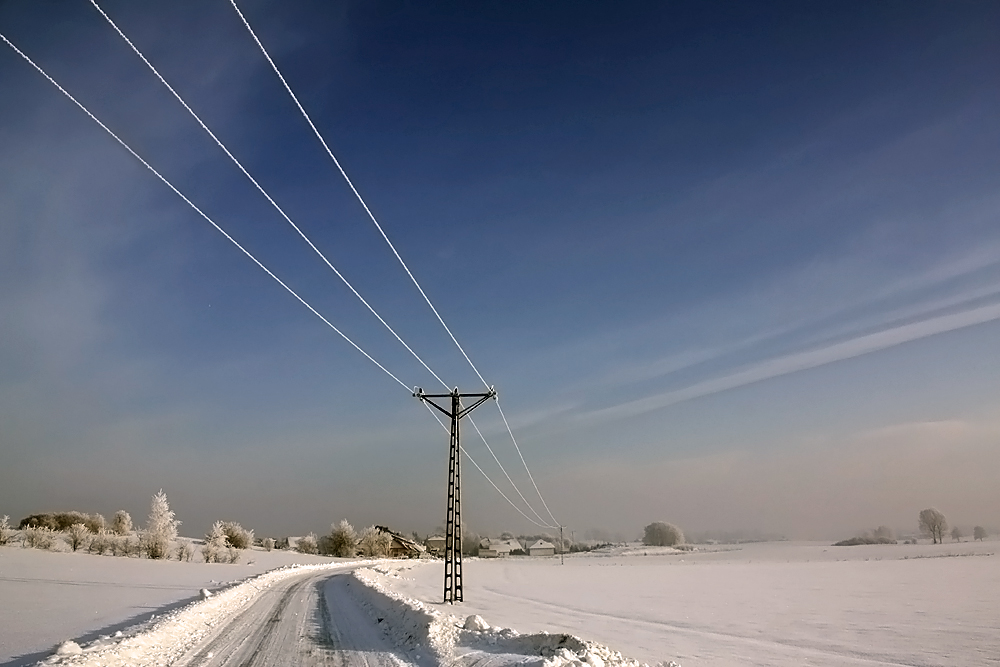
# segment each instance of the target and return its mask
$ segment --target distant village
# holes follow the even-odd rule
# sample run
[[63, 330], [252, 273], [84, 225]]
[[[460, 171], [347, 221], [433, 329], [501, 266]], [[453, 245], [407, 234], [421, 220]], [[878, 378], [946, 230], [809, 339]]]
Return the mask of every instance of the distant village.
[[[498, 538], [471, 536], [467, 534], [463, 541], [463, 555], [476, 556], [483, 558], [502, 558], [515, 556], [543, 557], [556, 555], [560, 552], [556, 544], [550, 541], [544, 536], [529, 536], [515, 537], [507, 533]], [[434, 534], [421, 541], [415, 533], [408, 537], [385, 526], [374, 526], [384, 541], [386, 555], [391, 558], [411, 558], [444, 557], [446, 535]], [[275, 548], [311, 552], [315, 547], [320, 554], [324, 551], [321, 545], [315, 544], [311, 536], [284, 538], [275, 542]], [[577, 545], [571, 549], [564, 547], [565, 551], [585, 550]], [[356, 555], [365, 555], [360, 549]]]

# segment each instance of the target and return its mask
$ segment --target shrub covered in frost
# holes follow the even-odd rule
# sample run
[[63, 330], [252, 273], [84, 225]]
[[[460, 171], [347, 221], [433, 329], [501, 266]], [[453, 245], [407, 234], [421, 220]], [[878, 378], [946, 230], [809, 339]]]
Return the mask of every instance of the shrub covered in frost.
[[102, 555], [112, 550], [111, 537], [106, 530], [101, 530], [89, 540], [88, 552], [93, 554]]
[[9, 523], [9, 515], [4, 515], [0, 521], [0, 545], [8, 544], [13, 535], [13, 531]]
[[650, 546], [675, 546], [684, 542], [684, 538], [683, 533], [680, 528], [672, 524], [663, 522], [655, 522], [645, 526], [644, 531], [643, 544]]
[[162, 559], [167, 557], [172, 543], [177, 537], [177, 529], [181, 522], [175, 519], [175, 513], [170, 510], [166, 494], [161, 490], [152, 497], [150, 513], [147, 522], [147, 527], [142, 537], [142, 550], [150, 559]]
[[124, 510], [118, 510], [115, 514], [111, 526], [111, 531], [119, 535], [126, 535], [132, 532], [133, 526], [130, 514]]
[[72, 525], [79, 523], [84, 524], [90, 533], [95, 533], [104, 528], [105, 520], [103, 516], [97, 513], [89, 514], [77, 511], [54, 512], [34, 514], [22, 519], [19, 525], [20, 529], [32, 527], [46, 527], [53, 531], [68, 531]]
[[318, 554], [318, 549], [317, 538], [315, 534], [311, 532], [307, 535], [299, 539], [295, 547], [298, 552], [309, 554]]
[[216, 521], [211, 528], [210, 532], [205, 536], [205, 544], [202, 549], [203, 557], [206, 563], [211, 563], [226, 562], [228, 559], [229, 542], [222, 521]]
[[192, 559], [195, 552], [195, 549], [192, 543], [186, 540], [182, 540], [178, 545], [176, 552], [177, 560], [190, 562]]
[[346, 519], [342, 519], [339, 523], [331, 525], [331, 531], [325, 543], [326, 548], [322, 550], [325, 554], [337, 557], [353, 557], [356, 552], [358, 541], [358, 537], [354, 528]]
[[254, 531], [245, 529], [237, 522], [226, 521], [228, 522], [222, 522], [222, 529], [228, 539], [230, 546], [239, 549], [249, 549], [253, 545], [254, 539]]
[[269, 537], [262, 540], [262, 546], [264, 550], [269, 552], [272, 551], [275, 546], [275, 542], [274, 538]]
[[50, 550], [55, 544], [55, 532], [51, 529], [47, 527], [28, 527], [23, 530], [23, 538], [22, 545], [26, 547]]
[[80, 548], [86, 546], [90, 539], [91, 534], [87, 526], [83, 523], [75, 523], [66, 532], [66, 540], [74, 553]]

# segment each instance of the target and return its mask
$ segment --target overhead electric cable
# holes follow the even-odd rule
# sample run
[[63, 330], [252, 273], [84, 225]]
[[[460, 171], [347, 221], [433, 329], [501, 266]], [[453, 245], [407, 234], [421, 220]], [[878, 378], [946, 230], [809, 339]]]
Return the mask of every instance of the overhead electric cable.
[[[496, 455], [478, 426], [474, 421], [470, 415], [468, 419], [483, 442], [487, 449], [506, 477], [527, 507], [541, 522], [546, 523], [542, 517], [531, 505], [520, 491]], [[557, 528], [559, 525], [551, 526], [549, 525], [546, 527]]]
[[516, 450], [533, 485], [540, 500], [553, 522], [560, 526], [559, 522], [553, 515], [542, 495], [529, 469], [510, 426], [499, 402], [498, 398], [496, 402], [498, 410], [509, 433]]
[[247, 29], [282, 83], [310, 127], [378, 230], [440, 323], [451, 338], [463, 356], [486, 387], [491, 386], [486, 381], [439, 313], [386, 234], [367, 204], [348, 176], [338, 160], [281, 73], [234, 0], [229, 0]]
[[[234, 0], [229, 1], [259, 48], [317, 138], [382, 236], [429, 307], [475, 373], [488, 389], [490, 386], [459, 342], [429, 298], [391, 241], [319, 131], [253, 29]], [[521, 460], [544, 507], [554, 522], [559, 523], [552, 514], [540, 492], [528, 467], [506, 418], [497, 402], [498, 408]]]
[[96, 0], [89, 0], [95, 8], [178, 101], [275, 209], [346, 286], [425, 369], [447, 389], [446, 384], [379, 314], [327, 258], [274, 200], [187, 103], [165, 79], [143, 54], [99, 5]]
[[13, 50], [27, 62], [103, 129], [144, 166], [203, 218], [302, 304], [353, 347], [375, 365], [408, 391], [409, 387], [372, 357], [328, 320], [272, 272], [188, 198], [109, 128], [29, 57], [0, 33], [0, 38]]
[[[461, 451], [502, 497], [517, 511], [527, 520], [537, 526], [544, 528], [555, 528], [558, 526], [550, 526], [546, 524], [535, 521], [512, 502], [509, 497], [505, 494], [499, 488], [465, 449], [464, 447], [460, 447]], [[450, 430], [428, 404], [425, 401], [424, 405], [441, 426], [445, 432], [450, 434]]]

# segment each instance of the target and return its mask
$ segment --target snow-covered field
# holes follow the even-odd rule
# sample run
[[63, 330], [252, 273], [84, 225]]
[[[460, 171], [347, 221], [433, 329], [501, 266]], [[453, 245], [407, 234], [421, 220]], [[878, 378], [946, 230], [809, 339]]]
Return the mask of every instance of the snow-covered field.
[[[716, 548], [709, 551], [652, 555], [652, 550], [634, 549], [629, 554], [573, 555], [560, 567], [558, 559], [466, 560], [464, 567], [465, 603], [452, 613], [479, 614], [490, 624], [528, 632], [565, 632], [599, 642], [649, 664], [675, 660], [685, 667], [755, 665], [871, 665], [1000, 666], [1000, 557], [994, 555], [1000, 542], [842, 547], [804, 543], [768, 543]], [[442, 569], [440, 564], [401, 565], [397, 576], [383, 576], [383, 584], [434, 609], [452, 610], [441, 604]]]
[[[465, 560], [465, 604], [440, 605], [442, 563], [388, 562], [356, 572], [358, 580], [374, 587], [356, 593], [372, 615], [385, 620], [412, 663], [425, 664], [431, 643], [447, 641], [459, 664], [506, 665], [498, 649], [546, 656], [552, 666], [575, 660], [624, 665], [621, 655], [654, 665], [675, 660], [685, 667], [743, 665], [858, 665], [971, 666], [1000, 665], [1000, 557], [994, 555], [1000, 542], [832, 547], [824, 544], [766, 543], [691, 552], [639, 549], [567, 557], [564, 567], [555, 559]], [[125, 650], [143, 651], [154, 645], [172, 656], [171, 637], [193, 638], [184, 628], [216, 622], [257, 595], [256, 591], [297, 574], [285, 570], [228, 590], [230, 599], [207, 601], [163, 617], [165, 607], [196, 599], [200, 588], [214, 588], [294, 561], [320, 563], [332, 560], [286, 552], [251, 552], [252, 565], [211, 565], [93, 556], [1, 547], [0, 562], [0, 665], [29, 664], [48, 655], [62, 640], [92, 641], [121, 627], [159, 615], [152, 635], [136, 637]], [[460, 631], [448, 616], [454, 614], [458, 621], [479, 613], [493, 628], [481, 633]], [[573, 634], [588, 641], [547, 640], [540, 632]], [[571, 646], [560, 662], [558, 643]]]

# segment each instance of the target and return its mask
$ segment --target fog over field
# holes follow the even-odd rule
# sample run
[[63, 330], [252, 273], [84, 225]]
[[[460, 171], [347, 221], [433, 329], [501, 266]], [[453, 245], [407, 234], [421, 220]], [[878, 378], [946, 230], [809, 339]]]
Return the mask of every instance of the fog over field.
[[[428, 534], [443, 523], [448, 438], [411, 389], [478, 391], [495, 384], [504, 413], [491, 401], [471, 415], [504, 469], [465, 419], [465, 526], [480, 534], [573, 532], [635, 539], [649, 521], [672, 521], [688, 531], [834, 540], [884, 525], [915, 534], [918, 511], [935, 506], [957, 527], [1000, 527], [1000, 225], [1000, 6], [993, 3], [671, 4], [438, 6], [248, 0], [238, 3], [260, 46], [230, 2], [99, 3], [11, 0], [0, 8], [0, 292], [0, 511], [15, 522], [34, 512], [73, 510], [144, 517], [150, 495], [164, 488], [185, 534], [200, 537], [219, 519], [238, 521], [265, 536], [320, 534], [339, 518]], [[273, 207], [115, 30], [119, 28], [282, 210]], [[189, 206], [26, 60], [40, 67], [189, 200]], [[387, 324], [377, 319], [288, 223], [293, 222]], [[210, 218], [312, 308], [312, 312], [206, 221]], [[309, 116], [308, 123], [261, 51], [262, 44]], [[309, 125], [311, 121], [351, 180], [349, 186]]]

